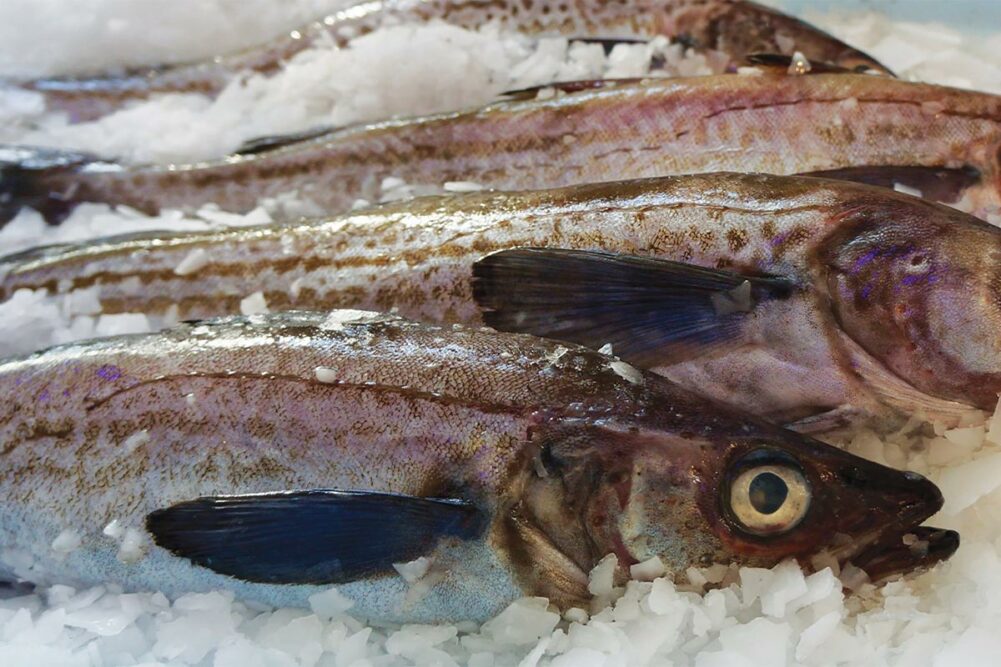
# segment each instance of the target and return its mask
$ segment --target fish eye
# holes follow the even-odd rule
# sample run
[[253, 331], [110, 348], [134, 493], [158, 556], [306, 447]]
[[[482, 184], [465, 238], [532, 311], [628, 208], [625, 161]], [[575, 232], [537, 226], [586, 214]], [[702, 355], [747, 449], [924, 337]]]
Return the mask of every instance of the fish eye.
[[798, 525], [805, 515], [810, 505], [811, 493], [807, 480], [799, 470], [788, 464], [759, 465], [743, 470], [733, 481], [730, 488], [729, 503], [732, 515], [747, 532], [756, 535], [774, 535], [786, 532]]

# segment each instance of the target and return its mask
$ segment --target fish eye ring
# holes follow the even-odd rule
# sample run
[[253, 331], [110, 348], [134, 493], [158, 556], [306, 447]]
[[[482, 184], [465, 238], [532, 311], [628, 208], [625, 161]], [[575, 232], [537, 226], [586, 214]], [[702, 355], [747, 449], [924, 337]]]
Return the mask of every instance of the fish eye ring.
[[743, 471], [734, 479], [730, 487], [729, 502], [731, 512], [741, 527], [750, 533], [763, 536], [780, 534], [792, 529], [801, 522], [810, 507], [811, 493], [808, 482], [800, 471], [792, 466], [771, 464], [754, 466]]

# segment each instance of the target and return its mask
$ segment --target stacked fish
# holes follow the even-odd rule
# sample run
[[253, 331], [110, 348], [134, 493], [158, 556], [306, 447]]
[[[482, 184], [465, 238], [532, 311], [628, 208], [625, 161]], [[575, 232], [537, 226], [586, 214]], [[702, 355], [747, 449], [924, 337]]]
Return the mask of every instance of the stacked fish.
[[[328, 216], [185, 234], [156, 232], [34, 249], [0, 259], [0, 299], [26, 288], [62, 293], [95, 288], [103, 310], [194, 321], [159, 333], [94, 340], [0, 362], [0, 550], [28, 555], [32, 581], [117, 584], [172, 593], [222, 588], [274, 605], [298, 605], [335, 584], [362, 616], [387, 621], [485, 620], [522, 595], [543, 595], [563, 610], [588, 606], [588, 572], [611, 553], [619, 582], [634, 572], [678, 572], [722, 562], [766, 567], [794, 557], [805, 566], [850, 562], [878, 580], [935, 564], [956, 551], [957, 534], [921, 525], [943, 502], [929, 480], [860, 459], [810, 436], [860, 422], [887, 429], [915, 412], [950, 424], [972, 408], [993, 409], [1001, 389], [1001, 231], [987, 222], [1001, 219], [1001, 97], [897, 80], [876, 61], [797, 20], [743, 0], [390, 1], [356, 6], [259, 50], [206, 63], [133, 72], [128, 77], [18, 82], [77, 119], [94, 118], [152, 93], [190, 90], [212, 95], [241, 70], [271, 72], [315, 39], [365, 33], [389, 22], [441, 20], [473, 27], [495, 19], [512, 31], [630, 41], [663, 35], [710, 54], [720, 74], [680, 79], [568, 82], [513, 94], [481, 109], [263, 139], [218, 162], [166, 166], [124, 165], [96, 156], [25, 147], [0, 149], [0, 221], [29, 206], [56, 225], [80, 202], [191, 211], [209, 201], [236, 213], [294, 189]], [[490, 189], [350, 210], [390, 176], [420, 186], [472, 180]], [[275, 314], [232, 318], [249, 292], [261, 292]], [[137, 548], [123, 551], [105, 537], [110, 526], [130, 526]]]

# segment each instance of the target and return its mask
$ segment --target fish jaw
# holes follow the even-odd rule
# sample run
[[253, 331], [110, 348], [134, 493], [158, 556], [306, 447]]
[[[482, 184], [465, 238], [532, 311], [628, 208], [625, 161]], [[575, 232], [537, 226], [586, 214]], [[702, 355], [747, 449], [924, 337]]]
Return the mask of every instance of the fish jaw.
[[851, 558], [851, 563], [865, 572], [871, 581], [882, 581], [907, 572], [926, 569], [946, 560], [954, 554], [960, 545], [960, 536], [956, 531], [920, 526], [901, 533], [892, 533], [877, 541]]

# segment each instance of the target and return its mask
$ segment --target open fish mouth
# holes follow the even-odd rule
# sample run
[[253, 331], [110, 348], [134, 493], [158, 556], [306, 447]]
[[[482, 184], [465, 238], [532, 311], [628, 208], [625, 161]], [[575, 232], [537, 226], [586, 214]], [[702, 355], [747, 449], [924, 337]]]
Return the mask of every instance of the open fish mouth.
[[851, 563], [864, 571], [872, 581], [879, 581], [899, 574], [927, 568], [947, 559], [958, 549], [960, 542], [959, 534], [955, 531], [924, 526], [916, 526], [905, 531], [892, 533], [868, 545], [850, 559]]

